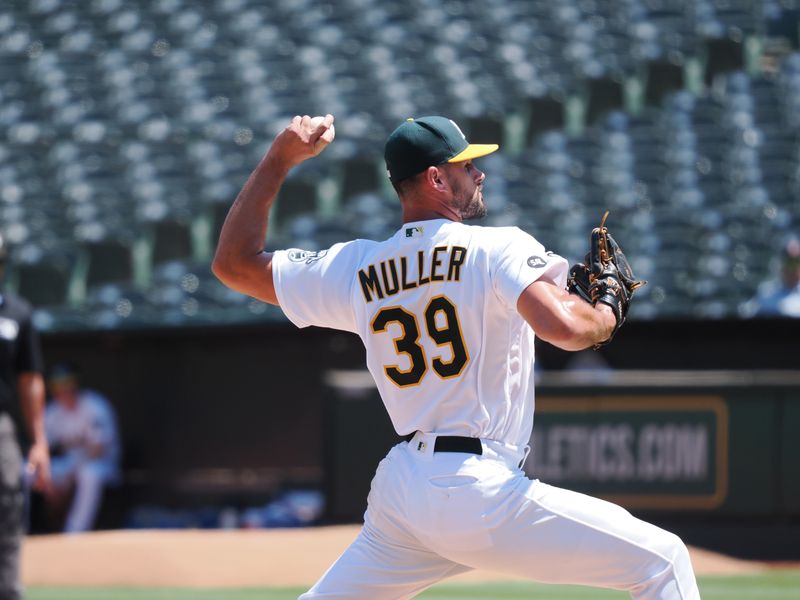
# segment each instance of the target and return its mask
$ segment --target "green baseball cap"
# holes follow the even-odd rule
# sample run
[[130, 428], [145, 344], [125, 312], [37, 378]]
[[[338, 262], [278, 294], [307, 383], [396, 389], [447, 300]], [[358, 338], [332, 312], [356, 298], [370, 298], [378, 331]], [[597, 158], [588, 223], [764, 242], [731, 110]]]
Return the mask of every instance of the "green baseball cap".
[[462, 162], [490, 154], [500, 147], [496, 144], [470, 144], [456, 123], [448, 118], [440, 116], [426, 116], [415, 119], [409, 118], [390, 134], [386, 141], [384, 156], [390, 179], [396, 183], [423, 171], [430, 166], [446, 163]]

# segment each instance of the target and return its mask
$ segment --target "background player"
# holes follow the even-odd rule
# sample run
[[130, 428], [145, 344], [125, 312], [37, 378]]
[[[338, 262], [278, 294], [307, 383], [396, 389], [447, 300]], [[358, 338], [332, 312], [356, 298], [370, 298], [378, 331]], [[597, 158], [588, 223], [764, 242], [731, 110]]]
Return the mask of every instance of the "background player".
[[384, 149], [387, 167], [403, 208], [403, 226], [386, 242], [356, 240], [319, 252], [263, 250], [269, 210], [289, 169], [320, 152], [331, 139], [332, 115], [320, 121], [298, 116], [276, 139], [237, 197], [223, 227], [213, 266], [215, 274], [231, 288], [279, 306], [297, 326], [319, 325], [358, 333], [366, 347], [368, 364], [397, 433], [411, 437], [393, 448], [379, 466], [372, 483], [364, 525], [356, 540], [303, 598], [408, 598], [445, 577], [479, 567], [554, 583], [571, 583], [629, 590], [633, 598], [699, 599], [688, 551], [676, 536], [637, 519], [617, 505], [527, 479], [522, 470], [533, 421], [534, 334], [566, 350], [580, 350], [608, 340], [621, 323], [607, 304], [593, 305], [565, 291], [568, 263], [517, 228], [488, 228], [463, 225], [463, 220], [486, 215], [482, 186], [485, 176], [472, 161], [497, 149], [496, 145], [469, 145], [456, 124], [441, 116], [406, 121], [391, 134]]
[[[43, 489], [50, 483], [49, 452], [44, 425], [44, 383], [42, 375], [42, 359], [38, 336], [31, 321], [31, 308], [26, 301], [3, 290], [0, 294], [0, 600], [19, 600], [22, 596], [19, 574], [20, 549], [24, 530], [24, 503], [22, 461], [14, 424], [9, 412], [16, 395], [31, 440], [26, 469], [35, 489]], [[3, 239], [0, 235], [0, 282], [4, 274], [7, 252]]]
[[63, 514], [63, 509], [68, 503], [68, 510], [63, 526], [64, 532], [73, 533], [91, 530], [102, 501], [104, 488], [119, 482], [121, 447], [115, 413], [109, 401], [97, 391], [81, 387], [78, 373], [74, 367], [60, 363], [52, 368], [47, 379], [52, 398], [45, 411], [45, 426], [51, 450], [52, 485], [45, 491], [48, 504], [59, 514]]
[[780, 257], [780, 280], [763, 283], [758, 294], [743, 306], [741, 311], [744, 316], [775, 317], [781, 316], [792, 317], [800, 317], [800, 238], [792, 236], [784, 245]]

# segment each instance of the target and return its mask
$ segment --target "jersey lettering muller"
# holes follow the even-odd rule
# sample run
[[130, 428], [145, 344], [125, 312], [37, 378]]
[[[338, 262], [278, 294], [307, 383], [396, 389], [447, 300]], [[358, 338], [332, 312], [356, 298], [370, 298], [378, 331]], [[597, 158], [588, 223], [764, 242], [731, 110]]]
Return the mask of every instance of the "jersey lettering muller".
[[435, 246], [426, 261], [425, 250], [417, 251], [415, 273], [409, 271], [409, 262], [414, 263], [407, 256], [393, 257], [359, 270], [358, 275], [365, 302], [370, 303], [376, 295], [379, 299], [438, 281], [460, 281], [460, 269], [466, 259], [467, 249], [460, 246]]

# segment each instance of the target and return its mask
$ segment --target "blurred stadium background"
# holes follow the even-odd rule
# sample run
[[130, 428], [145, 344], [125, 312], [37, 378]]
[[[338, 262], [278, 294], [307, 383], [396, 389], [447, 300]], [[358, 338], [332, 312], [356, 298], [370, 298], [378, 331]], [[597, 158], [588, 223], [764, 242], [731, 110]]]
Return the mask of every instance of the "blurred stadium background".
[[[86, 383], [107, 393], [118, 410], [125, 443], [126, 478], [107, 499], [99, 527], [242, 526], [248, 507], [274, 507], [250, 514], [252, 526], [293, 523], [298, 505], [314, 521], [357, 520], [374, 462], [347, 455], [341, 442], [371, 430], [375, 457], [392, 441], [371, 391], [353, 371], [364, 367], [359, 340], [329, 331], [295, 332], [278, 309], [226, 290], [210, 273], [209, 263], [226, 209], [272, 139], [294, 114], [335, 114], [338, 140], [318, 158], [297, 168], [280, 192], [268, 247], [324, 248], [353, 237], [382, 238], [393, 234], [400, 214], [381, 161], [384, 137], [409, 115], [446, 114], [459, 122], [472, 142], [500, 142], [501, 152], [483, 159], [490, 224], [519, 226], [571, 261], [580, 260], [603, 210], [639, 276], [650, 281], [634, 302], [626, 329], [600, 355], [612, 369], [608, 393], [713, 393], [725, 402], [726, 444], [708, 452], [727, 482], [691, 492], [715, 501], [704, 505], [631, 504], [680, 523], [685, 536], [714, 524], [701, 540], [741, 551], [733, 522], [772, 535], [778, 557], [798, 552], [800, 446], [792, 433], [800, 423], [796, 319], [752, 319], [747, 301], [778, 274], [781, 247], [800, 227], [800, 3], [793, 0], [407, 0], [401, 3], [376, 0], [4, 0], [0, 5], [0, 229], [12, 248], [7, 285], [34, 303], [48, 363], [67, 359], [83, 368]], [[542, 346], [542, 393], [589, 393], [563, 374], [565, 354]], [[292, 490], [322, 493], [278, 504]], [[709, 435], [720, 441], [721, 421], [713, 421]], [[369, 407], [346, 402], [370, 396]]]

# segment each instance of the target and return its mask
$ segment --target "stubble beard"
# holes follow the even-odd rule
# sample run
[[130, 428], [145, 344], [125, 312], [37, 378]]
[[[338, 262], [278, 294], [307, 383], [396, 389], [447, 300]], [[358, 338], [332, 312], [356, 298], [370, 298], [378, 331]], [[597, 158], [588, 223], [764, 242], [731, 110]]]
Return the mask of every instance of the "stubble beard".
[[459, 212], [462, 220], [473, 220], [480, 219], [486, 216], [487, 210], [482, 194], [481, 187], [475, 187], [470, 195], [465, 189], [457, 190], [454, 200], [455, 207]]

